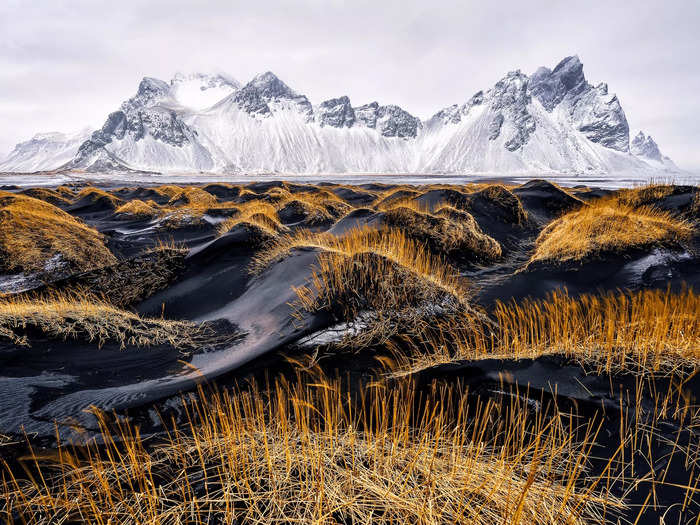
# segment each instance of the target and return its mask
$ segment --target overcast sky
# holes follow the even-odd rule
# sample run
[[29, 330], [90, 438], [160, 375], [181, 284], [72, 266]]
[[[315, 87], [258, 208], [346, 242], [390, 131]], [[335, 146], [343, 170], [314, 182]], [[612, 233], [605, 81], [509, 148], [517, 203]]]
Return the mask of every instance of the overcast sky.
[[346, 93], [355, 106], [372, 100], [397, 104], [424, 119], [448, 104], [465, 102], [476, 90], [489, 88], [509, 70], [519, 69], [529, 74], [542, 64], [551, 68], [563, 57], [578, 53], [590, 83], [608, 82], [610, 91], [618, 94], [632, 130], [643, 129], [655, 138], [663, 151], [685, 169], [700, 170], [700, 0], [634, 1], [467, 1], [443, 2], [435, 0], [371, 1], [189, 1], [173, 0], [121, 1], [2, 0], [0, 7], [0, 157], [4, 157], [16, 143], [42, 131], [75, 131], [85, 126], [100, 127], [108, 113], [134, 94], [143, 75], [169, 80], [176, 71], [224, 71], [244, 83], [258, 72], [271, 70], [294, 89], [308, 96], [313, 103]]

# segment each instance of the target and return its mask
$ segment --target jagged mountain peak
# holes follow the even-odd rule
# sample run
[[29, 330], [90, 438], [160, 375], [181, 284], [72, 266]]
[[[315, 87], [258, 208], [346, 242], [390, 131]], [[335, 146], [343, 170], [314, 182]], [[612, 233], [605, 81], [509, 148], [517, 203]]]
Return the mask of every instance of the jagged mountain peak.
[[268, 71], [257, 75], [244, 87], [246, 88], [255, 89], [261, 96], [269, 99], [286, 97], [290, 98], [297, 97], [297, 93], [293, 90], [273, 73]]
[[663, 156], [657, 144], [650, 135], [646, 135], [643, 131], [639, 131], [636, 136], [632, 140], [630, 149], [632, 154], [661, 162], [663, 160]]
[[228, 107], [232, 101], [242, 110], [255, 117], [266, 118], [281, 110], [291, 110], [301, 115], [308, 122], [313, 120], [313, 108], [306, 96], [298, 94], [273, 73], [269, 71], [257, 75], [243, 87], [221, 104]]
[[583, 72], [583, 64], [577, 54], [562, 59], [555, 67], [552, 71], [552, 75], [559, 78], [565, 87], [570, 90], [579, 85], [586, 83], [585, 76]]
[[[561, 60], [552, 70], [545, 67], [538, 68], [529, 80], [529, 88], [531, 93], [543, 106], [548, 111], [552, 111], [568, 94], [571, 98], [581, 93], [589, 87], [583, 72], [583, 65], [578, 56], [574, 55]], [[607, 85], [605, 89], [607, 95]]]
[[144, 77], [139, 84], [137, 96], [146, 99], [152, 99], [154, 98], [168, 95], [170, 88], [169, 84], [159, 79], [151, 77]]

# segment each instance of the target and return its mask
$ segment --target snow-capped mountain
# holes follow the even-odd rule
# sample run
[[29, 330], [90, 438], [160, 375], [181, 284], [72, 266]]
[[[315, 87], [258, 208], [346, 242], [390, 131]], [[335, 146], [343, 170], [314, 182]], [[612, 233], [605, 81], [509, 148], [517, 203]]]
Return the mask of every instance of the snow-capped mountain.
[[[270, 72], [262, 73], [243, 86], [225, 75], [178, 74], [168, 83], [152, 78], [143, 78], [136, 94], [108, 116], [104, 125], [81, 144], [74, 156], [63, 167], [69, 170], [108, 171], [112, 170], [325, 173], [382, 172], [391, 173], [584, 173], [611, 173], [629, 171], [678, 171], [674, 164], [660, 153], [653, 139], [641, 133], [630, 143], [628, 122], [618, 99], [604, 83], [593, 86], [586, 79], [577, 56], [565, 58], [552, 70], [542, 67], [529, 76], [519, 71], [510, 72], [487, 91], [479, 91], [465, 102], [446, 107], [424, 122], [397, 106], [375, 102], [354, 106], [346, 95], [314, 104]], [[5, 169], [19, 170], [45, 168], [49, 163], [38, 150], [30, 163], [4, 162]]]
[[66, 169], [82, 169], [90, 171], [108, 171], [133, 168], [148, 170], [211, 170], [215, 165], [209, 150], [198, 143], [197, 132], [186, 125], [185, 118], [197, 110], [183, 106], [176, 96], [179, 86], [177, 82], [170, 84], [154, 78], [146, 77], [140, 83], [136, 95], [123, 103], [119, 110], [110, 114], [102, 128], [96, 131], [80, 147], [75, 157], [66, 165]]
[[29, 140], [18, 143], [6, 159], [0, 163], [0, 172], [10, 171], [25, 172], [31, 172], [41, 170], [50, 170], [58, 168], [71, 161], [75, 156], [81, 144], [90, 137], [92, 130], [86, 128], [75, 133], [69, 134], [54, 132], [37, 134]]
[[609, 172], [646, 169], [650, 166], [629, 154], [629, 129], [625, 115], [616, 96], [608, 93], [607, 85], [592, 86], [586, 81], [579, 57], [567, 57], [552, 70], [540, 68], [530, 78], [519, 71], [509, 73], [487, 92], [479, 92], [464, 104], [451, 106], [440, 111], [427, 122], [423, 133], [420, 164], [426, 171], [457, 172]]

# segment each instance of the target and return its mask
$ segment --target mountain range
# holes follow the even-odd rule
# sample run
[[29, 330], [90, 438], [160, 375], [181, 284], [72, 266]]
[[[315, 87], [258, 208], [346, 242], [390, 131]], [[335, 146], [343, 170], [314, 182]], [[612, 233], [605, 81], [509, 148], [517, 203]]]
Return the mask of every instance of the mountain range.
[[641, 131], [631, 141], [627, 118], [616, 95], [609, 93], [607, 84], [591, 85], [586, 79], [578, 56], [567, 57], [552, 69], [542, 67], [529, 76], [519, 71], [510, 72], [487, 91], [479, 91], [464, 102], [443, 108], [424, 122], [396, 105], [374, 102], [355, 106], [346, 95], [314, 104], [270, 72], [262, 73], [244, 85], [227, 75], [178, 74], [169, 82], [147, 77], [140, 82], [136, 94], [107, 116], [103, 127], [94, 131], [84, 130], [76, 134], [44, 133], [18, 145], [0, 165], [0, 171], [31, 172], [41, 170], [102, 172], [123, 171], [258, 173], [550, 173], [678, 172], [676, 165], [662, 153], [652, 138]]

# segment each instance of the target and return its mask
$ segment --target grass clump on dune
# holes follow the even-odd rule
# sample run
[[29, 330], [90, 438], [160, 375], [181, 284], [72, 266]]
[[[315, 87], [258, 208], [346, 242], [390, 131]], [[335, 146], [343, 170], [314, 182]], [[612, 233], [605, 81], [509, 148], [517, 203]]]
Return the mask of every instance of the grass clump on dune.
[[264, 201], [254, 200], [235, 206], [236, 214], [220, 224], [218, 230], [219, 235], [222, 235], [240, 224], [248, 224], [253, 225], [274, 236], [285, 227], [280, 222], [277, 212], [274, 206]]
[[116, 429], [119, 439], [114, 440], [105, 417], [100, 417], [105, 446], [76, 450], [62, 448], [56, 456], [27, 458], [42, 475], [23, 480], [4, 474], [0, 482], [6, 503], [2, 512], [36, 524], [73, 522], [134, 524], [151, 523], [262, 523], [453, 524], [491, 525], [497, 523], [540, 525], [581, 525], [600, 522], [601, 517], [623, 507], [623, 502], [605, 492], [605, 477], [588, 476], [585, 469], [600, 426], [590, 422], [579, 429], [566, 428], [568, 417], [547, 418], [531, 414], [516, 397], [509, 408], [492, 402], [470, 403], [465, 393], [456, 388], [434, 392], [422, 401], [410, 382], [391, 389], [371, 388], [354, 395], [338, 382], [322, 379], [309, 386], [279, 382], [265, 392], [204, 393], [203, 388], [191, 402], [183, 402], [184, 429], [172, 426], [158, 444], [142, 442], [138, 429], [121, 422]]
[[467, 212], [450, 214], [445, 208], [441, 208], [437, 213], [433, 214], [421, 210], [414, 200], [412, 205], [396, 205], [384, 212], [384, 220], [391, 227], [401, 228], [408, 235], [428, 244], [434, 251], [452, 256], [480, 261], [491, 261], [501, 256], [501, 246], [496, 240], [483, 233], [471, 214]]
[[161, 206], [161, 213], [162, 221], [159, 226], [166, 229], [172, 228], [176, 229], [182, 227], [192, 225], [200, 225], [204, 222], [203, 217], [210, 209], [232, 208], [232, 203], [219, 203], [218, 199], [213, 195], [200, 188], [196, 187], [161, 186], [156, 189], [161, 193], [170, 197], [169, 201]]
[[678, 191], [682, 191], [683, 187], [667, 184], [652, 184], [635, 188], [623, 189], [619, 190], [615, 196], [616, 200], [625, 205], [633, 207], [647, 206], [652, 205], [658, 201], [672, 195]]
[[611, 253], [622, 253], [636, 249], [644, 249], [654, 246], [677, 246], [691, 236], [692, 228], [686, 223], [673, 217], [668, 213], [648, 208], [633, 208], [611, 199], [602, 199], [567, 214], [553, 221], [541, 232], [536, 241], [535, 251], [530, 260], [529, 264], [541, 262], [554, 264], [580, 261]]
[[42, 200], [56, 206], [69, 205], [73, 197], [72, 194], [68, 196], [64, 193], [47, 188], [42, 188], [38, 187], [36, 188], [31, 188], [21, 191], [20, 193], [26, 196]]
[[335, 254], [350, 257], [366, 254], [372, 254], [386, 259], [431, 282], [454, 295], [460, 297], [464, 296], [466, 288], [462, 280], [457, 277], [457, 271], [444, 262], [441, 258], [435, 256], [397, 229], [378, 230], [367, 228], [357, 228], [339, 237], [329, 233], [314, 233], [307, 231], [300, 231], [280, 237], [274, 244], [258, 254], [253, 262], [252, 270], [261, 271], [274, 261], [287, 255], [295, 248], [318, 248], [322, 253]]
[[218, 201], [216, 197], [201, 188], [195, 187], [186, 187], [184, 188], [179, 188], [179, 192], [171, 192], [172, 194], [167, 206], [172, 207], [184, 207], [194, 209], [207, 209], [216, 206]]
[[152, 219], [159, 217], [162, 213], [157, 204], [152, 200], [147, 202], [137, 199], [133, 199], [118, 207], [115, 211], [116, 214], [121, 214], [130, 217]]
[[409, 203], [421, 195], [421, 192], [414, 188], [410, 187], [404, 187], [401, 186], [383, 191], [376, 199], [373, 205], [374, 208], [380, 211], [388, 210], [398, 205], [411, 205]]
[[57, 294], [40, 298], [24, 297], [7, 297], [0, 300], [0, 338], [20, 346], [31, 346], [31, 335], [37, 332], [51, 339], [65, 340], [69, 339], [96, 343], [100, 346], [108, 342], [117, 343], [122, 347], [128, 346], [146, 346], [167, 345], [177, 348], [191, 348], [202, 342], [207, 334], [207, 330], [191, 322], [141, 318], [137, 314], [117, 308], [109, 304], [82, 294]]
[[304, 192], [290, 193], [285, 190], [279, 190], [280, 195], [284, 192], [289, 194], [277, 201], [276, 206], [280, 217], [286, 222], [299, 222], [304, 221], [305, 225], [311, 226], [329, 223], [348, 212], [352, 207], [341, 198], [328, 190], [322, 189], [316, 192]]
[[309, 283], [296, 289], [298, 313], [323, 311], [331, 315], [339, 322], [357, 323], [360, 328], [351, 339], [347, 339], [342, 345], [356, 350], [384, 340], [397, 333], [417, 330], [423, 319], [439, 312], [462, 312], [474, 314], [468, 302], [470, 291], [468, 283], [460, 278], [456, 270], [398, 229], [380, 230], [356, 229], [341, 237], [325, 233], [313, 234], [305, 231], [281, 237], [254, 260], [253, 269], [259, 270], [295, 249], [316, 248], [319, 252]]
[[518, 303], [498, 304], [494, 312], [498, 329], [499, 353], [523, 355], [530, 351], [534, 355], [560, 350], [568, 355], [603, 364], [608, 371], [628, 363], [646, 369], [656, 370], [684, 366], [700, 366], [700, 296], [688, 289], [679, 293], [660, 290], [644, 290], [636, 292], [622, 292], [571, 297], [565, 292], [553, 292], [544, 300], [525, 300]]
[[123, 202], [122, 198], [117, 197], [106, 191], [95, 187], [87, 187], [80, 191], [74, 198], [74, 204], [79, 202], [88, 203], [98, 203], [98, 202], [106, 204], [110, 208], [115, 209], [120, 206]]
[[58, 263], [73, 271], [80, 271], [117, 262], [115, 258], [105, 245], [102, 235], [62, 210], [46, 202], [36, 199], [4, 192], [0, 192], [0, 271], [44, 272], [51, 258], [59, 257]]
[[497, 185], [489, 185], [467, 196], [466, 210], [474, 213], [478, 212], [487, 214], [494, 218], [511, 225], [523, 225], [527, 220], [527, 213], [523, 207], [518, 197], [511, 191], [503, 185], [495, 184]]

